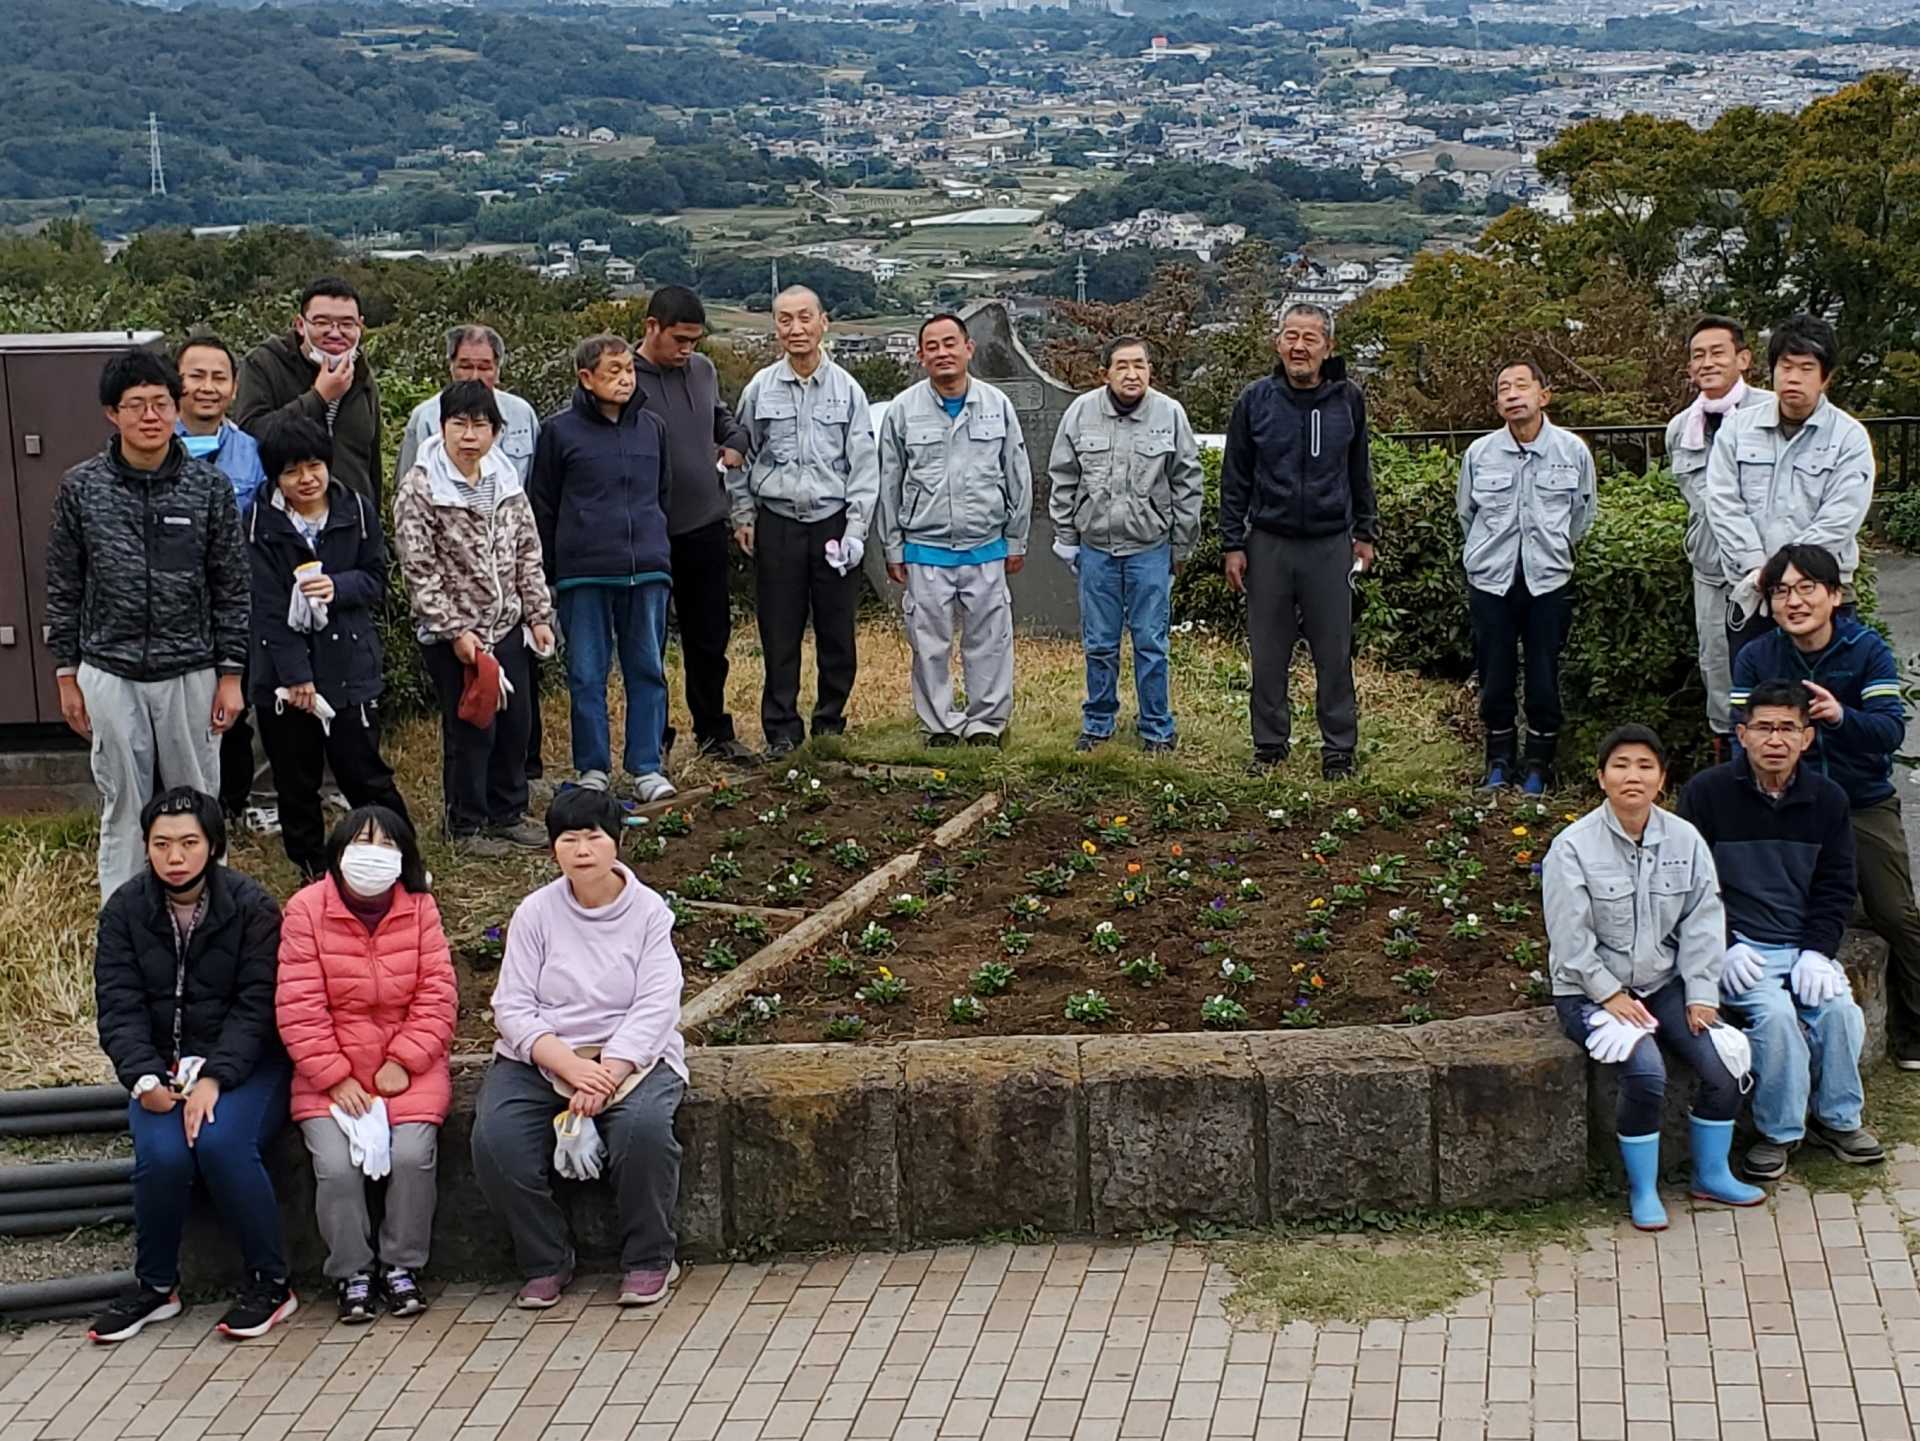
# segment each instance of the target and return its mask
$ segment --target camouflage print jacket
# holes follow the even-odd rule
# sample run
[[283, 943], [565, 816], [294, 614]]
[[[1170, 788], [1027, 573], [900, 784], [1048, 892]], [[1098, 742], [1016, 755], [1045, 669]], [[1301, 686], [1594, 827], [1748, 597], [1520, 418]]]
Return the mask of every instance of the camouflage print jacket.
[[461, 487], [439, 436], [423, 445], [419, 461], [404, 478], [394, 500], [395, 545], [409, 592], [418, 637], [423, 643], [450, 642], [469, 629], [491, 646], [519, 625], [552, 624], [556, 610], [545, 577], [541, 546], [532, 509], [513, 463], [494, 450], [485, 458], [486, 477], [493, 482], [495, 501], [491, 512], [474, 505], [469, 488]]

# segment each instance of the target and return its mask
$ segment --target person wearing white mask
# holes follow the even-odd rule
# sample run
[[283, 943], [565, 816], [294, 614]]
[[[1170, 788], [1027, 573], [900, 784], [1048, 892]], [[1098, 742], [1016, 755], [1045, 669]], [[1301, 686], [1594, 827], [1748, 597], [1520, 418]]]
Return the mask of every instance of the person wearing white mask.
[[386, 594], [389, 562], [386, 543], [375, 507], [331, 477], [334, 443], [317, 421], [291, 415], [265, 427], [260, 452], [271, 482], [246, 519], [252, 582], [251, 698], [278, 789], [281, 838], [287, 854], [308, 881], [323, 875], [327, 867], [321, 791], [324, 766], [329, 763], [350, 805], [383, 805], [404, 818], [409, 813], [380, 747], [383, 664], [376, 614]]
[[[369, 1322], [382, 1303], [392, 1316], [413, 1316], [427, 1306], [417, 1275], [428, 1261], [437, 1192], [437, 1144], [451, 1099], [449, 1058], [459, 995], [449, 945], [409, 821], [383, 806], [358, 807], [335, 827], [327, 843], [327, 873], [289, 900], [282, 926], [276, 1004], [278, 1030], [294, 1066], [290, 1117], [300, 1126], [316, 1171], [316, 1221], [329, 1250], [324, 1272], [337, 1286], [341, 1322]], [[366, 1182], [387, 1177], [384, 1215], [376, 1238], [367, 1209]]]

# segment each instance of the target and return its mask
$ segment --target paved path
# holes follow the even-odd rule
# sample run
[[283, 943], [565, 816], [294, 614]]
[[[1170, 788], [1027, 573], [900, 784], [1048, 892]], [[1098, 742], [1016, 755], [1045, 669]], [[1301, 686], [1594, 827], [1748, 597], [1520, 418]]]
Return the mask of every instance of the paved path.
[[1258, 1330], [1234, 1328], [1222, 1309], [1232, 1281], [1199, 1247], [1161, 1243], [968, 1247], [785, 1263], [691, 1268], [671, 1303], [652, 1313], [619, 1311], [606, 1284], [583, 1283], [544, 1317], [511, 1309], [508, 1290], [452, 1286], [422, 1318], [355, 1329], [334, 1326], [326, 1296], [268, 1338], [236, 1345], [210, 1332], [218, 1310], [202, 1307], [118, 1347], [91, 1346], [81, 1325], [38, 1325], [0, 1352], [0, 1441], [191, 1441], [204, 1436], [256, 1441], [840, 1441], [844, 1438], [1171, 1438], [1585, 1438], [1912, 1438], [1920, 1412], [1920, 1298], [1903, 1211], [1920, 1214], [1920, 1151], [1889, 1171], [1898, 1204], [1784, 1187], [1773, 1206], [1738, 1213], [1675, 1207], [1675, 1228], [1657, 1238], [1597, 1231], [1591, 1250], [1507, 1257], [1504, 1276], [1442, 1318]]

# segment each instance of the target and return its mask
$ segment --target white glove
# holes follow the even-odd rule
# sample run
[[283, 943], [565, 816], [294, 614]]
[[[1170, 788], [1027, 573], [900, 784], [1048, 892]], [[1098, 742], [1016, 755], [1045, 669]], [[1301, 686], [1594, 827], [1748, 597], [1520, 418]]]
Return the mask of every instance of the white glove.
[[597, 1127], [592, 1118], [577, 1115], [569, 1109], [556, 1114], [553, 1123], [556, 1135], [554, 1166], [562, 1177], [572, 1180], [590, 1180], [598, 1178], [602, 1169], [602, 1141]]
[[[324, 696], [316, 692], [312, 714], [321, 723], [324, 735], [330, 735], [330, 726], [337, 713]], [[289, 687], [277, 687], [275, 693], [277, 714], [283, 714], [288, 703]]]
[[1850, 983], [1843, 969], [1832, 959], [1816, 951], [1802, 949], [1790, 974], [1790, 986], [1802, 1005], [1811, 1008], [1842, 997], [1852, 998]]
[[1604, 1010], [1598, 1010], [1589, 1019], [1590, 1032], [1586, 1042], [1590, 1057], [1604, 1064], [1617, 1064], [1626, 1060], [1641, 1040], [1653, 1032], [1648, 1028], [1625, 1021]]
[[843, 576], [852, 572], [860, 563], [864, 555], [864, 541], [858, 537], [848, 537], [838, 540], [829, 540], [824, 547], [827, 563]]
[[1747, 943], [1736, 943], [1726, 948], [1720, 985], [1727, 995], [1734, 996], [1753, 989], [1765, 976], [1766, 958]]
[[391, 1173], [391, 1132], [384, 1098], [376, 1097], [368, 1113], [353, 1117], [338, 1105], [330, 1106], [330, 1113], [348, 1139], [351, 1161], [369, 1179], [380, 1180]]
[[533, 630], [530, 625], [523, 625], [523, 643], [528, 652], [541, 659], [549, 659], [557, 652], [557, 641], [548, 645], [543, 650], [535, 640]]
[[183, 1056], [169, 1077], [169, 1083], [172, 1089], [184, 1095], [195, 1084], [205, 1063], [205, 1058], [197, 1056]]
[[1081, 546], [1067, 544], [1055, 537], [1051, 546], [1053, 553], [1077, 576]]

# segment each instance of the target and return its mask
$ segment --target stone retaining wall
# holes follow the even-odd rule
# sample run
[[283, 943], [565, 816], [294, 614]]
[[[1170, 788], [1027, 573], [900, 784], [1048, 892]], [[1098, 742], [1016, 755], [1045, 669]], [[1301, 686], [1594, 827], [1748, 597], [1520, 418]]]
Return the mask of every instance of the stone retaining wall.
[[[692, 1082], [677, 1118], [684, 1159], [677, 1227], [688, 1257], [833, 1244], [920, 1244], [1030, 1226], [1051, 1232], [1131, 1233], [1169, 1223], [1251, 1226], [1363, 1208], [1398, 1209], [1507, 1205], [1579, 1192], [1592, 1159], [1611, 1159], [1612, 1093], [1546, 1009], [1404, 1027], [1364, 1026], [1321, 1031], [967, 1039], [875, 1047], [809, 1045], [689, 1049]], [[453, 1112], [442, 1134], [433, 1270], [444, 1277], [513, 1275], [511, 1244], [482, 1201], [471, 1169], [471, 1118], [486, 1058], [456, 1060]], [[272, 1157], [296, 1272], [317, 1274], [323, 1255], [313, 1223], [312, 1172], [297, 1132], [289, 1131]], [[603, 1185], [559, 1185], [585, 1264], [611, 1265], [619, 1240]], [[1869, 1018], [1871, 1055], [1884, 1054], [1883, 945], [1856, 935], [1844, 954]], [[188, 1254], [200, 1283], [228, 1279], [237, 1260], [206, 1217]], [[1670, 1111], [1682, 1117], [1689, 1085], [1670, 1088]]]

